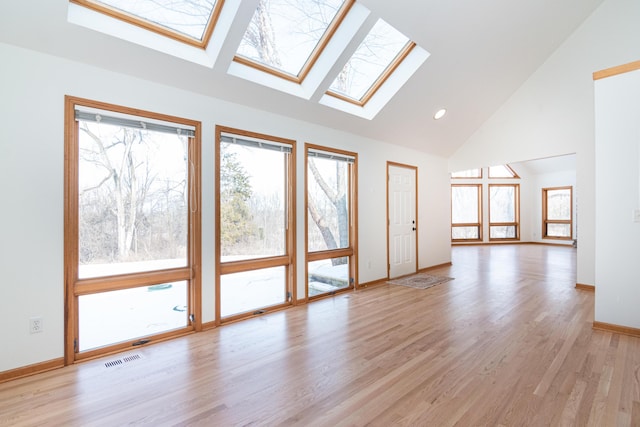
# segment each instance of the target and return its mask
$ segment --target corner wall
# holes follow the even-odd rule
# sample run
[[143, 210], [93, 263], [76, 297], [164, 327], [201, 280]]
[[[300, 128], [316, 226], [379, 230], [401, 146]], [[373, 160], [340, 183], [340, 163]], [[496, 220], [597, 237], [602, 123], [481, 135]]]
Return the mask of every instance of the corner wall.
[[640, 300], [640, 197], [640, 69], [634, 71], [595, 81], [596, 108], [596, 272], [595, 321], [618, 326], [640, 329], [640, 312], [637, 305]]
[[577, 153], [576, 179], [577, 185], [576, 194], [579, 212], [578, 233], [580, 237], [577, 254], [577, 283], [595, 285], [595, 178], [594, 117], [592, 72], [636, 60], [640, 57], [640, 3], [636, 0], [606, 0], [489, 120], [450, 158], [449, 170], [463, 170], [475, 167], [516, 162], [572, 153]]

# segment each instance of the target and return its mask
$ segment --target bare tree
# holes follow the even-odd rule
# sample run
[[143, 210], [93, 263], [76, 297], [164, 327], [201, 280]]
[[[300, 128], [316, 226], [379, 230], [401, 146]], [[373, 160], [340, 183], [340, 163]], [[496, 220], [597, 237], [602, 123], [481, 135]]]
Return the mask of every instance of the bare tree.
[[314, 198], [308, 196], [308, 204], [309, 214], [318, 228], [328, 250], [340, 247], [346, 247], [349, 243], [349, 239], [347, 197], [347, 184], [345, 180], [346, 175], [345, 170], [346, 166], [344, 162], [339, 161], [335, 162], [335, 172], [336, 174], [335, 187], [328, 184], [318, 169], [314, 159], [309, 157], [308, 166], [313, 176], [318, 185], [327, 198], [331, 203], [337, 215], [338, 223], [338, 234], [337, 239], [326, 217], [328, 212], [317, 208]]
[[[83, 150], [83, 159], [98, 166], [106, 171], [106, 175], [94, 186], [83, 189], [80, 195], [82, 197], [84, 193], [94, 190], [109, 182], [113, 189], [111, 193], [114, 200], [112, 211], [115, 215], [116, 221], [118, 257], [125, 260], [131, 251], [139, 215], [141, 208], [153, 179], [149, 171], [147, 163], [136, 159], [133, 151], [134, 145], [143, 143], [144, 138], [141, 131], [128, 128], [121, 128], [119, 137], [108, 145], [95, 133], [90, 129], [86, 122], [82, 122], [80, 130], [91, 138], [97, 150], [92, 152]], [[118, 157], [108, 155], [109, 151], [113, 152], [117, 150], [122, 154]], [[141, 168], [146, 168], [145, 173], [136, 173]]]

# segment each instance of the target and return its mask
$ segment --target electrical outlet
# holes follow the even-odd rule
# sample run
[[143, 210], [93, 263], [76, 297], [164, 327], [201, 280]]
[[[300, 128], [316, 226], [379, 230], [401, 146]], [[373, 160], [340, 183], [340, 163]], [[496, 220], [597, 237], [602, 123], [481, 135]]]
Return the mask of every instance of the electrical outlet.
[[43, 332], [43, 318], [41, 317], [31, 317], [29, 320], [29, 332], [32, 334], [39, 333]]

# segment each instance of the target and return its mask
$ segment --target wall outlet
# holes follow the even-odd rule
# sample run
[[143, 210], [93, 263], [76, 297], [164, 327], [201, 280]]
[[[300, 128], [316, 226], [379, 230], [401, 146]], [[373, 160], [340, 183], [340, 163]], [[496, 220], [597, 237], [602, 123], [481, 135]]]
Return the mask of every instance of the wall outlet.
[[633, 222], [640, 223], [640, 209], [634, 209], [633, 212]]
[[31, 317], [29, 320], [29, 332], [32, 334], [39, 333], [43, 332], [43, 318], [41, 317]]

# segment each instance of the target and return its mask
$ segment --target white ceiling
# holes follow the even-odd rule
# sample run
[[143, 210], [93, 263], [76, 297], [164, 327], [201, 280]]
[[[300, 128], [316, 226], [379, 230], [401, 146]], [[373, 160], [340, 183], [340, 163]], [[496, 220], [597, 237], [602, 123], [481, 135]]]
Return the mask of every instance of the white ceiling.
[[[446, 157], [452, 155], [593, 11], [604, 0], [405, 0], [391, 2], [387, 0], [358, 0], [376, 15], [383, 18], [432, 54], [399, 92], [373, 120], [366, 120], [231, 76], [225, 72], [235, 47], [225, 46], [218, 63], [211, 69], [71, 24], [67, 22], [67, 0], [27, 0], [21, 1], [3, 1], [0, 6], [0, 41], [60, 56], [241, 104], [274, 112], [298, 119]], [[441, 121], [434, 121], [431, 116], [441, 107], [448, 108], [448, 114]], [[245, 29], [237, 29], [240, 37]]]

